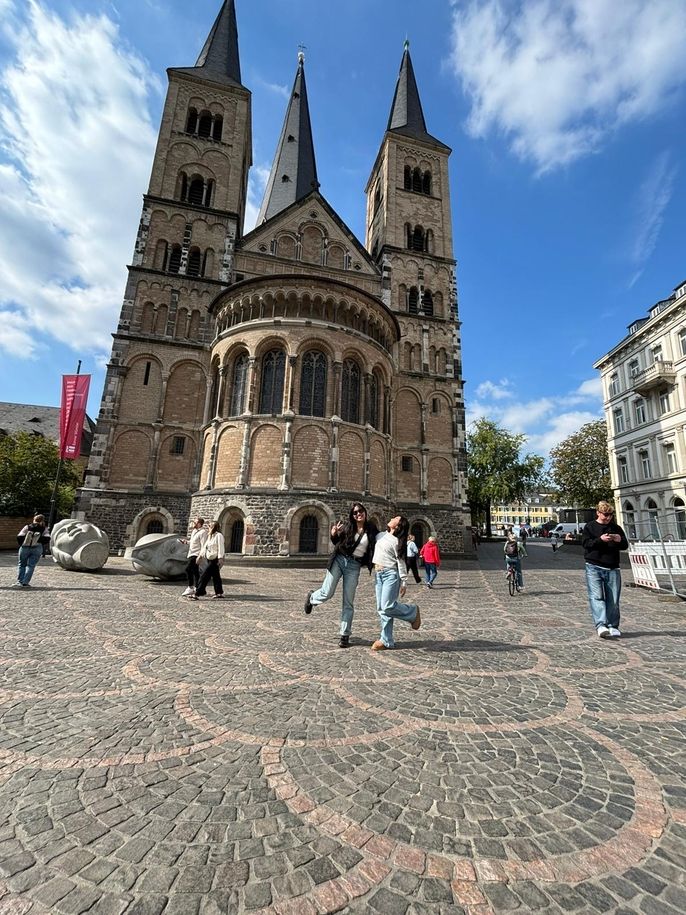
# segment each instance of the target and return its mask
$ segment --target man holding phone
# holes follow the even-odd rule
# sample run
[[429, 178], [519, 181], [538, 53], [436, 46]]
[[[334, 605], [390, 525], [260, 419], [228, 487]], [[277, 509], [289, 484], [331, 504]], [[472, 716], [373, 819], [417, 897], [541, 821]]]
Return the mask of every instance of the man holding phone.
[[610, 503], [601, 500], [596, 507], [596, 520], [587, 523], [582, 532], [589, 605], [598, 636], [604, 639], [621, 638], [619, 601], [621, 592], [620, 551], [628, 549], [628, 543], [624, 530], [614, 522], [614, 510]]

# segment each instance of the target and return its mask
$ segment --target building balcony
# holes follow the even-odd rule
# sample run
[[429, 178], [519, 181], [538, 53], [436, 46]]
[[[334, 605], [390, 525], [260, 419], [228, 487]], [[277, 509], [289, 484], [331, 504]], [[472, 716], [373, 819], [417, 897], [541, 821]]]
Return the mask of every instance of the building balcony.
[[649, 367], [633, 376], [632, 381], [632, 388], [636, 393], [645, 394], [653, 389], [673, 384], [675, 380], [675, 371], [672, 361], [657, 361]]

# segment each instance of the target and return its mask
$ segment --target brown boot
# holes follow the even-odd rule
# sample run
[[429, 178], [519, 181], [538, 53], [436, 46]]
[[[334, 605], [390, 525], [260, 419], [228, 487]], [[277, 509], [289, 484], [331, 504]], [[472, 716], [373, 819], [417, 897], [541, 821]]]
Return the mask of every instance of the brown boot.
[[418, 630], [421, 625], [421, 618], [420, 613], [419, 606], [417, 606], [417, 611], [415, 619], [411, 623], [411, 628], [414, 630]]
[[388, 650], [388, 646], [386, 646], [381, 640], [377, 640], [372, 644], [371, 649], [373, 651], [377, 651]]

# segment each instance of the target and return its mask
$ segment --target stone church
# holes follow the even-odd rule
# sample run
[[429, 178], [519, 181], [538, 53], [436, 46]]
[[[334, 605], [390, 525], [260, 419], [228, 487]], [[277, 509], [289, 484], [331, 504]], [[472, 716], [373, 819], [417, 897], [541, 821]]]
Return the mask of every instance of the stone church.
[[366, 237], [363, 245], [346, 226], [319, 190], [302, 53], [256, 228], [243, 234], [251, 153], [251, 92], [242, 84], [234, 0], [225, 0], [195, 66], [172, 68], [156, 152], [106, 379], [88, 472], [78, 496], [77, 513], [107, 530], [114, 548], [126, 547], [148, 532], [185, 532], [193, 515], [220, 520], [229, 552], [270, 557], [328, 553], [328, 530], [333, 520], [347, 516], [351, 500], [360, 498], [380, 525], [397, 512], [407, 515], [419, 542], [436, 533], [445, 553], [471, 551], [465, 489], [465, 426], [455, 262], [453, 258], [448, 160], [451, 150], [428, 132], [407, 43], [404, 50], [390, 115], [366, 188]]

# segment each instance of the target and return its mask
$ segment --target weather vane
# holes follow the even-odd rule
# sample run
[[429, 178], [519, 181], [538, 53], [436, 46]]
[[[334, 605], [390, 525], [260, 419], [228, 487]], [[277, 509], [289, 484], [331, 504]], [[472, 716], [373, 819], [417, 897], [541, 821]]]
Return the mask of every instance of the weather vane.
[[298, 59], [300, 63], [304, 63], [305, 57], [305, 51], [307, 50], [305, 45], [301, 43], [298, 46]]

